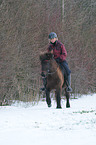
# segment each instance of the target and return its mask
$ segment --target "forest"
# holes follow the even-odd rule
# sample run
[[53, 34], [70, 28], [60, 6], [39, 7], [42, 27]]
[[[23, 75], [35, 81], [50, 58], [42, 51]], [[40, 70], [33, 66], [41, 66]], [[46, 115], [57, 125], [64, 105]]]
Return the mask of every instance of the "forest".
[[40, 97], [39, 89], [42, 85], [41, 75], [40, 77], [41, 69], [40, 62], [39, 58], [40, 52], [47, 50], [49, 43], [48, 36], [50, 32], [56, 32], [60, 41], [64, 44], [68, 54], [67, 59], [68, 64], [71, 70], [72, 87], [74, 98], [78, 94], [96, 93], [96, 0], [70, 0], [72, 1], [64, 0], [20, 0], [0, 0], [0, 105], [7, 104], [9, 100], [32, 101], [39, 101]]

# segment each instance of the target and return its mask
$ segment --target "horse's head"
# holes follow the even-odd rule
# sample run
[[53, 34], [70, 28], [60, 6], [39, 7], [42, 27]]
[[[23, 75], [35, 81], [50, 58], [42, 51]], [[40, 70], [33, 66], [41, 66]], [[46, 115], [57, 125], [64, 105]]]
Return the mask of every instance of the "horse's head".
[[49, 66], [49, 60], [52, 60], [53, 58], [53, 54], [49, 52], [44, 52], [46, 53], [42, 53], [40, 54], [40, 58], [42, 69], [42, 71], [48, 71], [48, 66], [49, 68], [48, 64]]

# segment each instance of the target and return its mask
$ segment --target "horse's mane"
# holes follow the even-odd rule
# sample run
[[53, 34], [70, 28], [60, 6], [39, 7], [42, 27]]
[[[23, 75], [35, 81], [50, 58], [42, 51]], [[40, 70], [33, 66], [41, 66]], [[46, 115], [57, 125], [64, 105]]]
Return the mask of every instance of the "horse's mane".
[[50, 52], [44, 51], [46, 52], [41, 52], [40, 55], [40, 59], [41, 61], [45, 60], [49, 60], [53, 58], [53, 54]]

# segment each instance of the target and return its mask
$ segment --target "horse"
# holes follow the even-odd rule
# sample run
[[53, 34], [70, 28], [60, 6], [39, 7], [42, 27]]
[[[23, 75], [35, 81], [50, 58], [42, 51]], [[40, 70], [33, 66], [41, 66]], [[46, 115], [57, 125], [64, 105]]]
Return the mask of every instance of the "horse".
[[43, 72], [47, 81], [45, 92], [46, 96], [46, 100], [48, 107], [51, 107], [51, 103], [50, 92], [53, 90], [55, 90], [55, 96], [57, 104], [57, 108], [56, 106], [57, 110], [58, 108], [62, 108], [61, 105], [61, 97], [62, 89], [63, 87], [65, 91], [66, 101], [66, 108], [69, 108], [70, 107], [70, 103], [69, 100], [70, 96], [69, 92], [66, 91], [66, 85], [65, 81], [64, 76], [60, 67], [53, 57], [53, 54], [50, 52], [44, 52], [40, 54], [40, 59], [42, 72]]

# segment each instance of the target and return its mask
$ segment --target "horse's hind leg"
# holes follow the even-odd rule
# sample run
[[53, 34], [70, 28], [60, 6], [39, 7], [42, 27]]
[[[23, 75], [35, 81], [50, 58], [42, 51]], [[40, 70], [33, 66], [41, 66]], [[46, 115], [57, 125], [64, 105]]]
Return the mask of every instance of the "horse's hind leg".
[[57, 109], [61, 108], [61, 95], [60, 97], [61, 93], [61, 90], [59, 89], [57, 90], [56, 90], [55, 94], [57, 103], [57, 107], [55, 108], [59, 108]]
[[51, 102], [50, 95], [50, 91], [46, 89], [46, 100], [48, 107], [51, 107]]
[[70, 93], [66, 91], [66, 88], [65, 90], [66, 100], [66, 108], [70, 108], [70, 102], [69, 101], [70, 97]]

